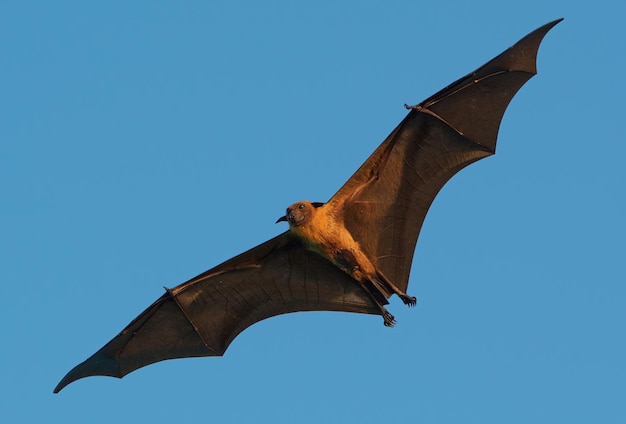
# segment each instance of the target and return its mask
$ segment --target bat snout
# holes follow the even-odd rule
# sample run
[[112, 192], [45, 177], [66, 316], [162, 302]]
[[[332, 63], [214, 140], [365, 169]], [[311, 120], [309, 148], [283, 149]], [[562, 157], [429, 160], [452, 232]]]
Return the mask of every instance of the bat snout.
[[295, 223], [296, 223], [301, 220], [301, 216], [300, 218], [291, 207], [290, 207], [286, 209], [286, 213], [285, 215], [280, 217], [276, 222], [276, 223], [280, 222], [284, 222], [286, 221], [290, 223], [290, 224]]
[[287, 208], [286, 210], [286, 214], [283, 216], [282, 216], [277, 219], [276, 223], [288, 221], [290, 223], [294, 221], [295, 217], [293, 212], [291, 208]]

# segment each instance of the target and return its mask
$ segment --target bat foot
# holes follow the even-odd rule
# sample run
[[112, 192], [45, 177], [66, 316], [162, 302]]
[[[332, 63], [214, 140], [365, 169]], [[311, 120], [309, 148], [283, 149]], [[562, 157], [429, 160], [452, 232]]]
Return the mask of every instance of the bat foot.
[[404, 304], [410, 307], [412, 307], [416, 306], [417, 302], [417, 301], [416, 297], [407, 295], [408, 294], [401, 294], [399, 295]]
[[417, 301], [416, 297], [410, 296], [408, 294], [401, 290], [394, 284], [383, 274], [379, 271], [376, 272], [377, 275], [371, 280], [379, 282], [382, 286], [386, 286], [392, 293], [394, 293], [400, 297], [404, 304], [410, 307], [414, 307], [416, 305]]
[[384, 325], [387, 327], [392, 327], [395, 325], [396, 321], [393, 315], [391, 315], [388, 311], [384, 310], [383, 309], [382, 313], [384, 320]]

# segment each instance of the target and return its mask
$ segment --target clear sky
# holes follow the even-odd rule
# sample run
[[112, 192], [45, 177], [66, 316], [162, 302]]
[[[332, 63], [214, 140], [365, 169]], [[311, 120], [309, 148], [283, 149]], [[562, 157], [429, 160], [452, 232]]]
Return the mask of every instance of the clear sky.
[[[314, 423], [377, 422], [462, 423], [626, 423], [626, 279], [624, 275], [626, 227], [624, 108], [626, 65], [626, 3], [622, 1], [415, 1], [231, 2], [1, 2], [0, 7], [0, 282], [3, 292], [0, 407], [1, 422], [109, 423], [113, 422]], [[416, 103], [495, 56], [530, 31], [558, 17], [566, 18], [545, 37], [538, 56], [539, 73], [515, 97], [502, 121], [497, 154], [461, 171], [442, 191], [431, 208], [417, 246], [409, 290], [419, 301], [411, 311], [394, 298], [389, 308], [399, 321], [394, 330], [383, 327], [381, 317], [342, 313], [299, 313], [269, 319], [250, 328], [235, 340], [224, 357], [166, 361], [139, 370], [120, 380], [101, 376], [77, 381], [55, 396], [51, 391], [65, 373], [105, 344], [164, 291], [286, 229], [273, 221], [296, 199], [327, 200], [406, 114], [403, 103]]]

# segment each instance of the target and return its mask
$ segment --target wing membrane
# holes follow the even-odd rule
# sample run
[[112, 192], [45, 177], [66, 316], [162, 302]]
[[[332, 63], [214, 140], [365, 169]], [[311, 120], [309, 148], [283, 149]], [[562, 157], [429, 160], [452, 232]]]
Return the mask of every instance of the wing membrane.
[[495, 153], [498, 129], [503, 115], [514, 94], [536, 73], [536, 57], [540, 42], [548, 31], [561, 20], [556, 20], [534, 31], [507, 50], [475, 71], [456, 81], [413, 108], [405, 118], [328, 203], [343, 215], [345, 225], [379, 269], [402, 290], [406, 291], [414, 251], [420, 231], [429, 208], [438, 192], [449, 179], [465, 166]]

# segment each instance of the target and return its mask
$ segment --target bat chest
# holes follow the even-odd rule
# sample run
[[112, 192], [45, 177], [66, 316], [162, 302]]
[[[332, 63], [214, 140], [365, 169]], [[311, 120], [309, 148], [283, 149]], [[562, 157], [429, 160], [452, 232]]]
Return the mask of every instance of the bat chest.
[[307, 225], [297, 228], [296, 232], [307, 248], [321, 255], [330, 261], [340, 269], [357, 280], [360, 281], [375, 272], [374, 266], [371, 262], [361, 250], [359, 245], [345, 228], [334, 220], [326, 219], [315, 219]]
[[361, 251], [356, 243], [343, 243], [336, 239], [331, 242], [327, 242], [313, 245], [309, 245], [309, 248], [320, 254], [330, 261], [340, 269], [355, 279], [361, 281], [374, 272], [374, 267], [367, 257]]

